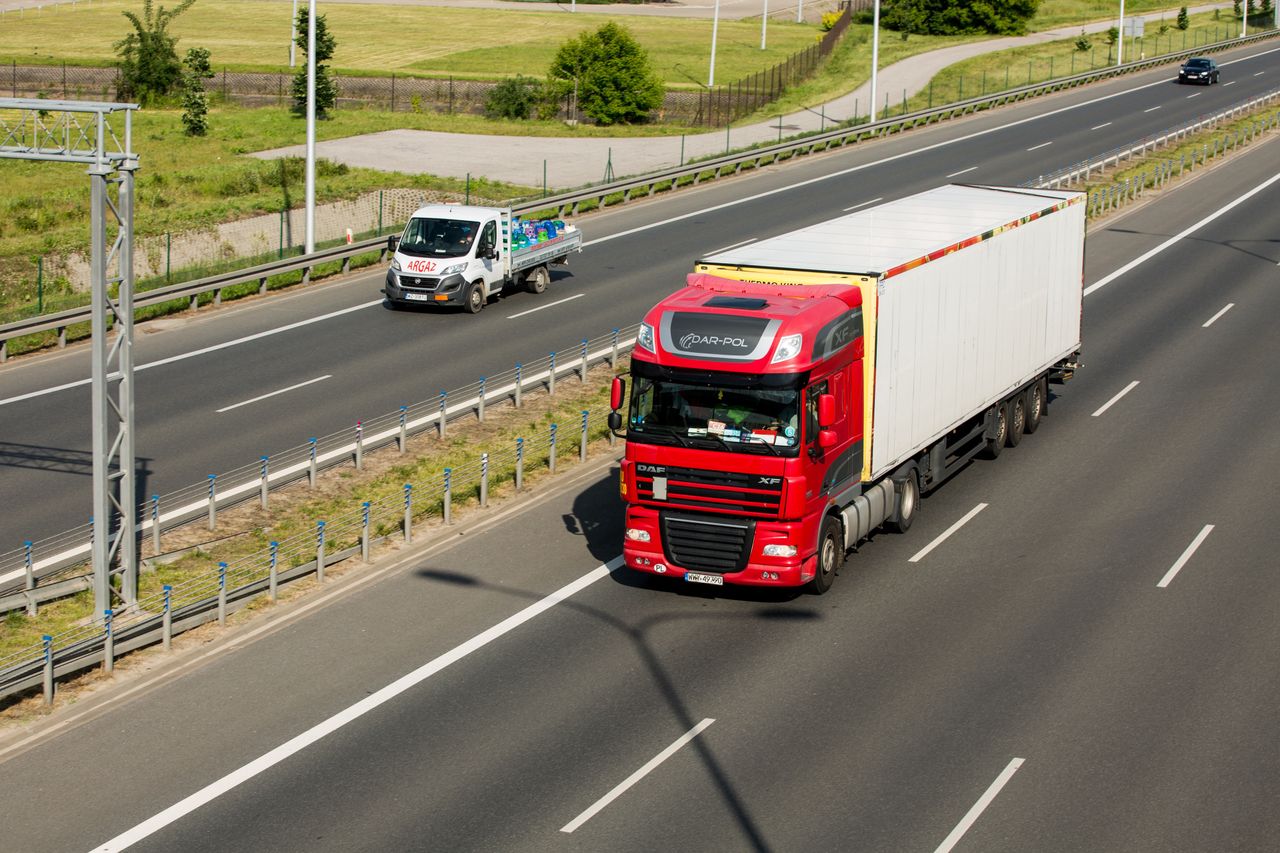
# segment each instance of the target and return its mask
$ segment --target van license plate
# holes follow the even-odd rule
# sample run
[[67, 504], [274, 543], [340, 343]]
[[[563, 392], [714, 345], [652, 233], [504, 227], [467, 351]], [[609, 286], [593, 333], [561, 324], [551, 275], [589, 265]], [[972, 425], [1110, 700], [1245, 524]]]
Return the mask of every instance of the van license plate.
[[723, 586], [724, 580], [721, 575], [689, 572], [684, 575], [685, 581], [719, 586]]
[[431, 301], [431, 294], [407, 292], [403, 294], [405, 299], [411, 301]]

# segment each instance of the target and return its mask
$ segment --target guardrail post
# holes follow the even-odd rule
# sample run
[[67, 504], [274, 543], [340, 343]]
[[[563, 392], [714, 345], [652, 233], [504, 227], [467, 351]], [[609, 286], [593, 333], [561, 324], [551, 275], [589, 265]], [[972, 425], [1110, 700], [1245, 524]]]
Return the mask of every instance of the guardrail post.
[[52, 644], [52, 636], [46, 634], [42, 636], [44, 660], [43, 687], [44, 701], [46, 706], [51, 706], [54, 701], [54, 660]]
[[227, 562], [219, 562], [218, 567], [219, 577], [218, 581], [219, 587], [217, 609], [219, 626], [225, 627], [226, 622], [227, 600], [227, 586], [226, 582], [227, 566]]
[[272, 604], [276, 603], [278, 599], [278, 553], [279, 543], [273, 540], [270, 544], [269, 571], [269, 597]]
[[369, 536], [370, 516], [370, 501], [365, 501], [362, 505], [361, 551], [362, 562], [369, 563], [370, 538]]
[[515, 491], [520, 492], [523, 486], [524, 439], [521, 436], [516, 439], [514, 485]]
[[485, 405], [486, 379], [482, 376], [479, 380], [479, 385], [477, 411], [477, 418], [479, 422], [483, 422], [485, 418]]
[[159, 494], [152, 494], [152, 501], [151, 515], [152, 525], [152, 541], [154, 553], [158, 555], [162, 553], [161, 544], [161, 531], [159, 506], [160, 498]]
[[404, 405], [400, 406], [399, 419], [398, 449], [400, 454], [406, 453], [407, 435], [407, 413], [408, 407]]
[[588, 367], [588, 340], [584, 338], [581, 342], [581, 351], [580, 380], [585, 385]]
[[363, 464], [363, 428], [361, 420], [356, 422], [355, 429], [355, 466], [357, 470], [362, 470]]
[[548, 462], [549, 472], [555, 474], [557, 424], [550, 424], [549, 455]]
[[35, 596], [30, 594], [35, 588], [35, 582], [32, 553], [33, 543], [29, 540], [23, 542], [24, 553], [25, 589], [29, 592], [27, 603], [27, 616], [37, 616], [37, 608]]
[[208, 477], [208, 520], [207, 525], [209, 530], [212, 531], [216, 529], [216, 475], [211, 473]]
[[481, 461], [480, 500], [480, 506], [487, 509], [488, 503], [489, 465], [489, 457], [488, 453], [482, 453]]
[[325, 556], [325, 521], [321, 520], [317, 522], [317, 582], [324, 583]]
[[412, 520], [412, 484], [404, 484], [404, 521], [403, 525], [404, 539], [406, 545], [411, 544], [412, 538], [411, 530]]
[[588, 428], [589, 410], [582, 410], [582, 421], [580, 451], [580, 461], [586, 461], [587, 457], [588, 435]]
[[104, 659], [103, 663], [104, 671], [109, 675], [113, 673], [114, 665], [114, 645], [113, 622], [113, 610], [109, 608], [104, 610]]
[[309, 439], [309, 466], [308, 475], [310, 488], [315, 489], [317, 478], [317, 455], [318, 439], [313, 437]]
[[447, 393], [442, 390], [439, 395], [439, 402], [438, 425], [439, 436], [442, 440], [446, 434], [446, 417]]
[[269, 501], [269, 455], [262, 455], [260, 459], [260, 506], [264, 509], [268, 507]]
[[172, 586], [167, 584], [163, 586], [164, 602], [162, 620], [162, 641], [164, 651], [169, 652], [172, 650]]
[[616, 369], [618, 356], [619, 329], [615, 328], [612, 331], [612, 338], [610, 360], [610, 365], [611, 369]]
[[519, 409], [522, 405], [522, 365], [518, 361], [515, 365], [514, 400], [514, 406]]
[[442, 510], [443, 520], [445, 525], [451, 524], [451, 469], [446, 467], [443, 471], [443, 489]]
[[556, 368], [556, 354], [553, 350], [550, 354], [549, 365], [548, 392], [550, 396], [555, 394]]

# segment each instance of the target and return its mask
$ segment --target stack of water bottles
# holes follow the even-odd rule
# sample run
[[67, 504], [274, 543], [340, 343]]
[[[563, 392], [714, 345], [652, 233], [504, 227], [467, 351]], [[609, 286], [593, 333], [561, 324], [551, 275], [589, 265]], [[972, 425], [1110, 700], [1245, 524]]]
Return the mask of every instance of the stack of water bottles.
[[512, 219], [512, 245], [515, 250], [531, 247], [555, 239], [561, 231], [566, 229], [565, 223], [561, 220], [522, 220], [517, 217]]

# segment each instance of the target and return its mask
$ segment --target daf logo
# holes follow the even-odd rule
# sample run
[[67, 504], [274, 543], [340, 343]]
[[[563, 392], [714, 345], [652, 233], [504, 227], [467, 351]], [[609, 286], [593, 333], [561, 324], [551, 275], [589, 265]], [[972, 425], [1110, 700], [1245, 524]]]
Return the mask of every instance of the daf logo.
[[699, 344], [721, 347], [734, 347], [746, 350], [750, 346], [745, 338], [713, 335], [704, 335], [692, 332], [684, 335], [679, 339], [679, 345], [681, 349], [688, 350]]
[[776, 485], [781, 483], [782, 479], [779, 477], [759, 477], [757, 482], [761, 485]]
[[639, 472], [649, 474], [661, 474], [665, 473], [665, 466], [661, 466], [646, 464], [637, 464], [636, 468]]

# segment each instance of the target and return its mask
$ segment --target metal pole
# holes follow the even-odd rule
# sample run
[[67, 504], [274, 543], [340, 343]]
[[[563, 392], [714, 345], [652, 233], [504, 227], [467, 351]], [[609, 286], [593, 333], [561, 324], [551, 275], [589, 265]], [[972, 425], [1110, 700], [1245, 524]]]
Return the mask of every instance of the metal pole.
[[54, 662], [51, 636], [46, 634], [42, 636], [44, 656], [43, 691], [45, 705], [52, 705], [54, 700]]
[[516, 439], [516, 455], [515, 464], [514, 487], [517, 492], [521, 491], [523, 484], [524, 439], [520, 437]]
[[400, 408], [398, 444], [399, 451], [402, 455], [406, 451], [407, 437], [407, 406], [402, 405]]
[[315, 107], [316, 75], [316, 21], [315, 0], [308, 0], [308, 18], [306, 136], [305, 218], [305, 254], [312, 254], [315, 250], [315, 123], [316, 111]]
[[876, 95], [878, 60], [878, 40], [880, 5], [879, 0], [875, 0], [873, 12], [872, 55], [872, 61], [870, 85], [870, 114], [869, 121], [873, 123], [876, 119]]
[[550, 424], [549, 455], [548, 464], [550, 473], [554, 474], [556, 466], [556, 446], [557, 424]]
[[548, 392], [550, 396], [555, 394], [556, 368], [556, 354], [553, 350], [550, 354], [549, 367]]
[[1119, 37], [1117, 40], [1117, 45], [1116, 66], [1122, 65], [1123, 42], [1124, 36], [1124, 0], [1120, 0], [1119, 7]]
[[518, 361], [515, 366], [514, 393], [514, 406], [519, 409], [522, 404], [522, 366]]
[[445, 525], [451, 524], [451, 468], [445, 468], [443, 472], [443, 501], [442, 505], [443, 519]]
[[369, 537], [370, 515], [370, 502], [365, 500], [362, 504], [361, 552], [362, 562], [369, 563], [369, 552], [370, 544]]
[[485, 509], [488, 505], [489, 467], [489, 457], [488, 453], [482, 453], [481, 460], [481, 473], [479, 499], [480, 506]]
[[268, 508], [269, 496], [269, 456], [265, 455], [260, 457], [260, 504], [263, 509]]
[[582, 410], [582, 422], [580, 448], [580, 461], [585, 462], [587, 458], [588, 442], [588, 428], [589, 410]]
[[439, 397], [439, 406], [438, 421], [439, 437], [444, 439], [446, 432], [446, 405], [447, 395], [445, 391], [441, 391]]
[[588, 369], [588, 339], [582, 339], [581, 344], [581, 353], [580, 380], [585, 385]]
[[363, 466], [363, 429], [361, 421], [357, 421], [355, 428], [355, 466], [357, 470], [362, 470]]
[[761, 38], [760, 49], [765, 51], [766, 47], [768, 10], [768, 0], [763, 0]]
[[216, 475], [211, 473], [208, 477], [208, 528], [211, 532], [216, 529]]
[[309, 439], [309, 467], [308, 471], [309, 483], [309, 487], [315, 489], [317, 478], [317, 453], [318, 439], [314, 437]]
[[293, 0], [293, 4], [291, 22], [291, 30], [289, 50], [289, 68], [295, 67], [296, 59], [295, 51], [296, 45], [296, 38], [297, 4], [297, 0]]
[[270, 600], [273, 604], [277, 602], [278, 598], [278, 551], [279, 545], [277, 541], [271, 541], [270, 546], [269, 581], [269, 594]]
[[485, 418], [485, 398], [486, 382], [485, 377], [481, 376], [479, 381], [479, 385], [477, 411], [477, 417], [478, 421], [483, 422]]
[[412, 484], [404, 484], [404, 521], [403, 528], [405, 545], [411, 544], [412, 538], [411, 530], [412, 522]]
[[161, 530], [159, 506], [160, 495], [153, 493], [152, 500], [152, 510], [151, 514], [152, 526], [152, 541], [154, 554], [158, 554], [162, 553], [161, 542]]
[[709, 76], [707, 86], [709, 88], [714, 86], [715, 73], [716, 43], [718, 31], [719, 0], [715, 0], [713, 14], [713, 28], [711, 44]]
[[227, 562], [219, 562], [218, 566], [219, 576], [219, 585], [217, 609], [218, 625], [225, 627], [226, 622], [227, 600], [227, 586], [226, 582]]
[[317, 582], [324, 583], [325, 558], [325, 521], [321, 520], [317, 522]]
[[113, 611], [110, 607], [104, 610], [104, 659], [103, 663], [104, 671], [108, 674], [112, 674], [114, 667], [114, 645], [113, 622]]
[[164, 601], [162, 623], [162, 638], [164, 651], [168, 652], [172, 650], [172, 586], [167, 584], [163, 586]]

